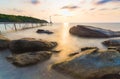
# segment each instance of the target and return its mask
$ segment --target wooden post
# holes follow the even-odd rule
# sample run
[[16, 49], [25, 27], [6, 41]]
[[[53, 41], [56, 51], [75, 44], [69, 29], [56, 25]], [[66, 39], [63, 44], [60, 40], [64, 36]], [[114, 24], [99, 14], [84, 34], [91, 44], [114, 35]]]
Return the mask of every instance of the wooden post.
[[32, 27], [33, 29], [33, 23], [31, 23]]
[[36, 27], [38, 27], [38, 24], [36, 22]]
[[41, 26], [41, 23], [39, 23], [39, 26]]
[[19, 27], [21, 28], [21, 23], [19, 23]]
[[7, 30], [6, 23], [4, 23], [5, 29], [6, 30]]
[[15, 22], [14, 25], [15, 31], [17, 31], [17, 28]]

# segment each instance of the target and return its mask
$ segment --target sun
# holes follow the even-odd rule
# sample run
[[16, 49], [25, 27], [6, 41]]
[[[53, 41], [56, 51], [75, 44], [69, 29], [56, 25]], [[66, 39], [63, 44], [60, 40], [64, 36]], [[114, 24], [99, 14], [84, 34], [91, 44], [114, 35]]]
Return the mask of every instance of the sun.
[[74, 14], [74, 13], [68, 10], [62, 10], [58, 13], [60, 13], [60, 15], [65, 16], [73, 16]]

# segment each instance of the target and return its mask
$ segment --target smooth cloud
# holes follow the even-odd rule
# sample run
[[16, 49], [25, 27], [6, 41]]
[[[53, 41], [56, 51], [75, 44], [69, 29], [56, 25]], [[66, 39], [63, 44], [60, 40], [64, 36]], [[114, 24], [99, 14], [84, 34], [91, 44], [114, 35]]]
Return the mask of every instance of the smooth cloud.
[[63, 9], [74, 10], [78, 8], [79, 8], [79, 6], [75, 6], [67, 5], [69, 6], [64, 6], [60, 9]]
[[120, 2], [120, 0], [99, 0], [95, 3], [98, 5], [107, 3], [112, 2]]
[[38, 0], [31, 0], [31, 3], [34, 4], [39, 4], [41, 2]]
[[15, 12], [20, 12], [18, 13], [24, 12], [24, 10], [13, 8], [12, 10]]

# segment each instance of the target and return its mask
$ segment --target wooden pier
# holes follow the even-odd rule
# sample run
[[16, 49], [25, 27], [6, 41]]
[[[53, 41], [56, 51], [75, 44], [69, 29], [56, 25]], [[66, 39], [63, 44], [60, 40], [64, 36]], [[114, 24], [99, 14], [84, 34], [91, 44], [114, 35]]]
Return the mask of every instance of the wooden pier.
[[[45, 26], [49, 23], [24, 23], [10, 22], [0, 22], [0, 33], [2, 33], [4, 28], [4, 32], [10, 31], [15, 31], [27, 29], [38, 27], [43, 26]], [[1, 26], [2, 26], [2, 27], [1, 28]]]

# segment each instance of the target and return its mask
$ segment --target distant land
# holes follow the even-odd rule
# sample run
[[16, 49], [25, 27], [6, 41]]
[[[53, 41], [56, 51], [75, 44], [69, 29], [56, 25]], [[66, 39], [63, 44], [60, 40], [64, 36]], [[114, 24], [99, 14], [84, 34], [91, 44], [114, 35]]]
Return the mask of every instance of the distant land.
[[14, 15], [2, 14], [0, 14], [0, 22], [14, 22], [27, 23], [49, 23], [45, 20], [42, 20], [37, 18], [25, 16], [23, 16], [17, 15], [19, 16]]

